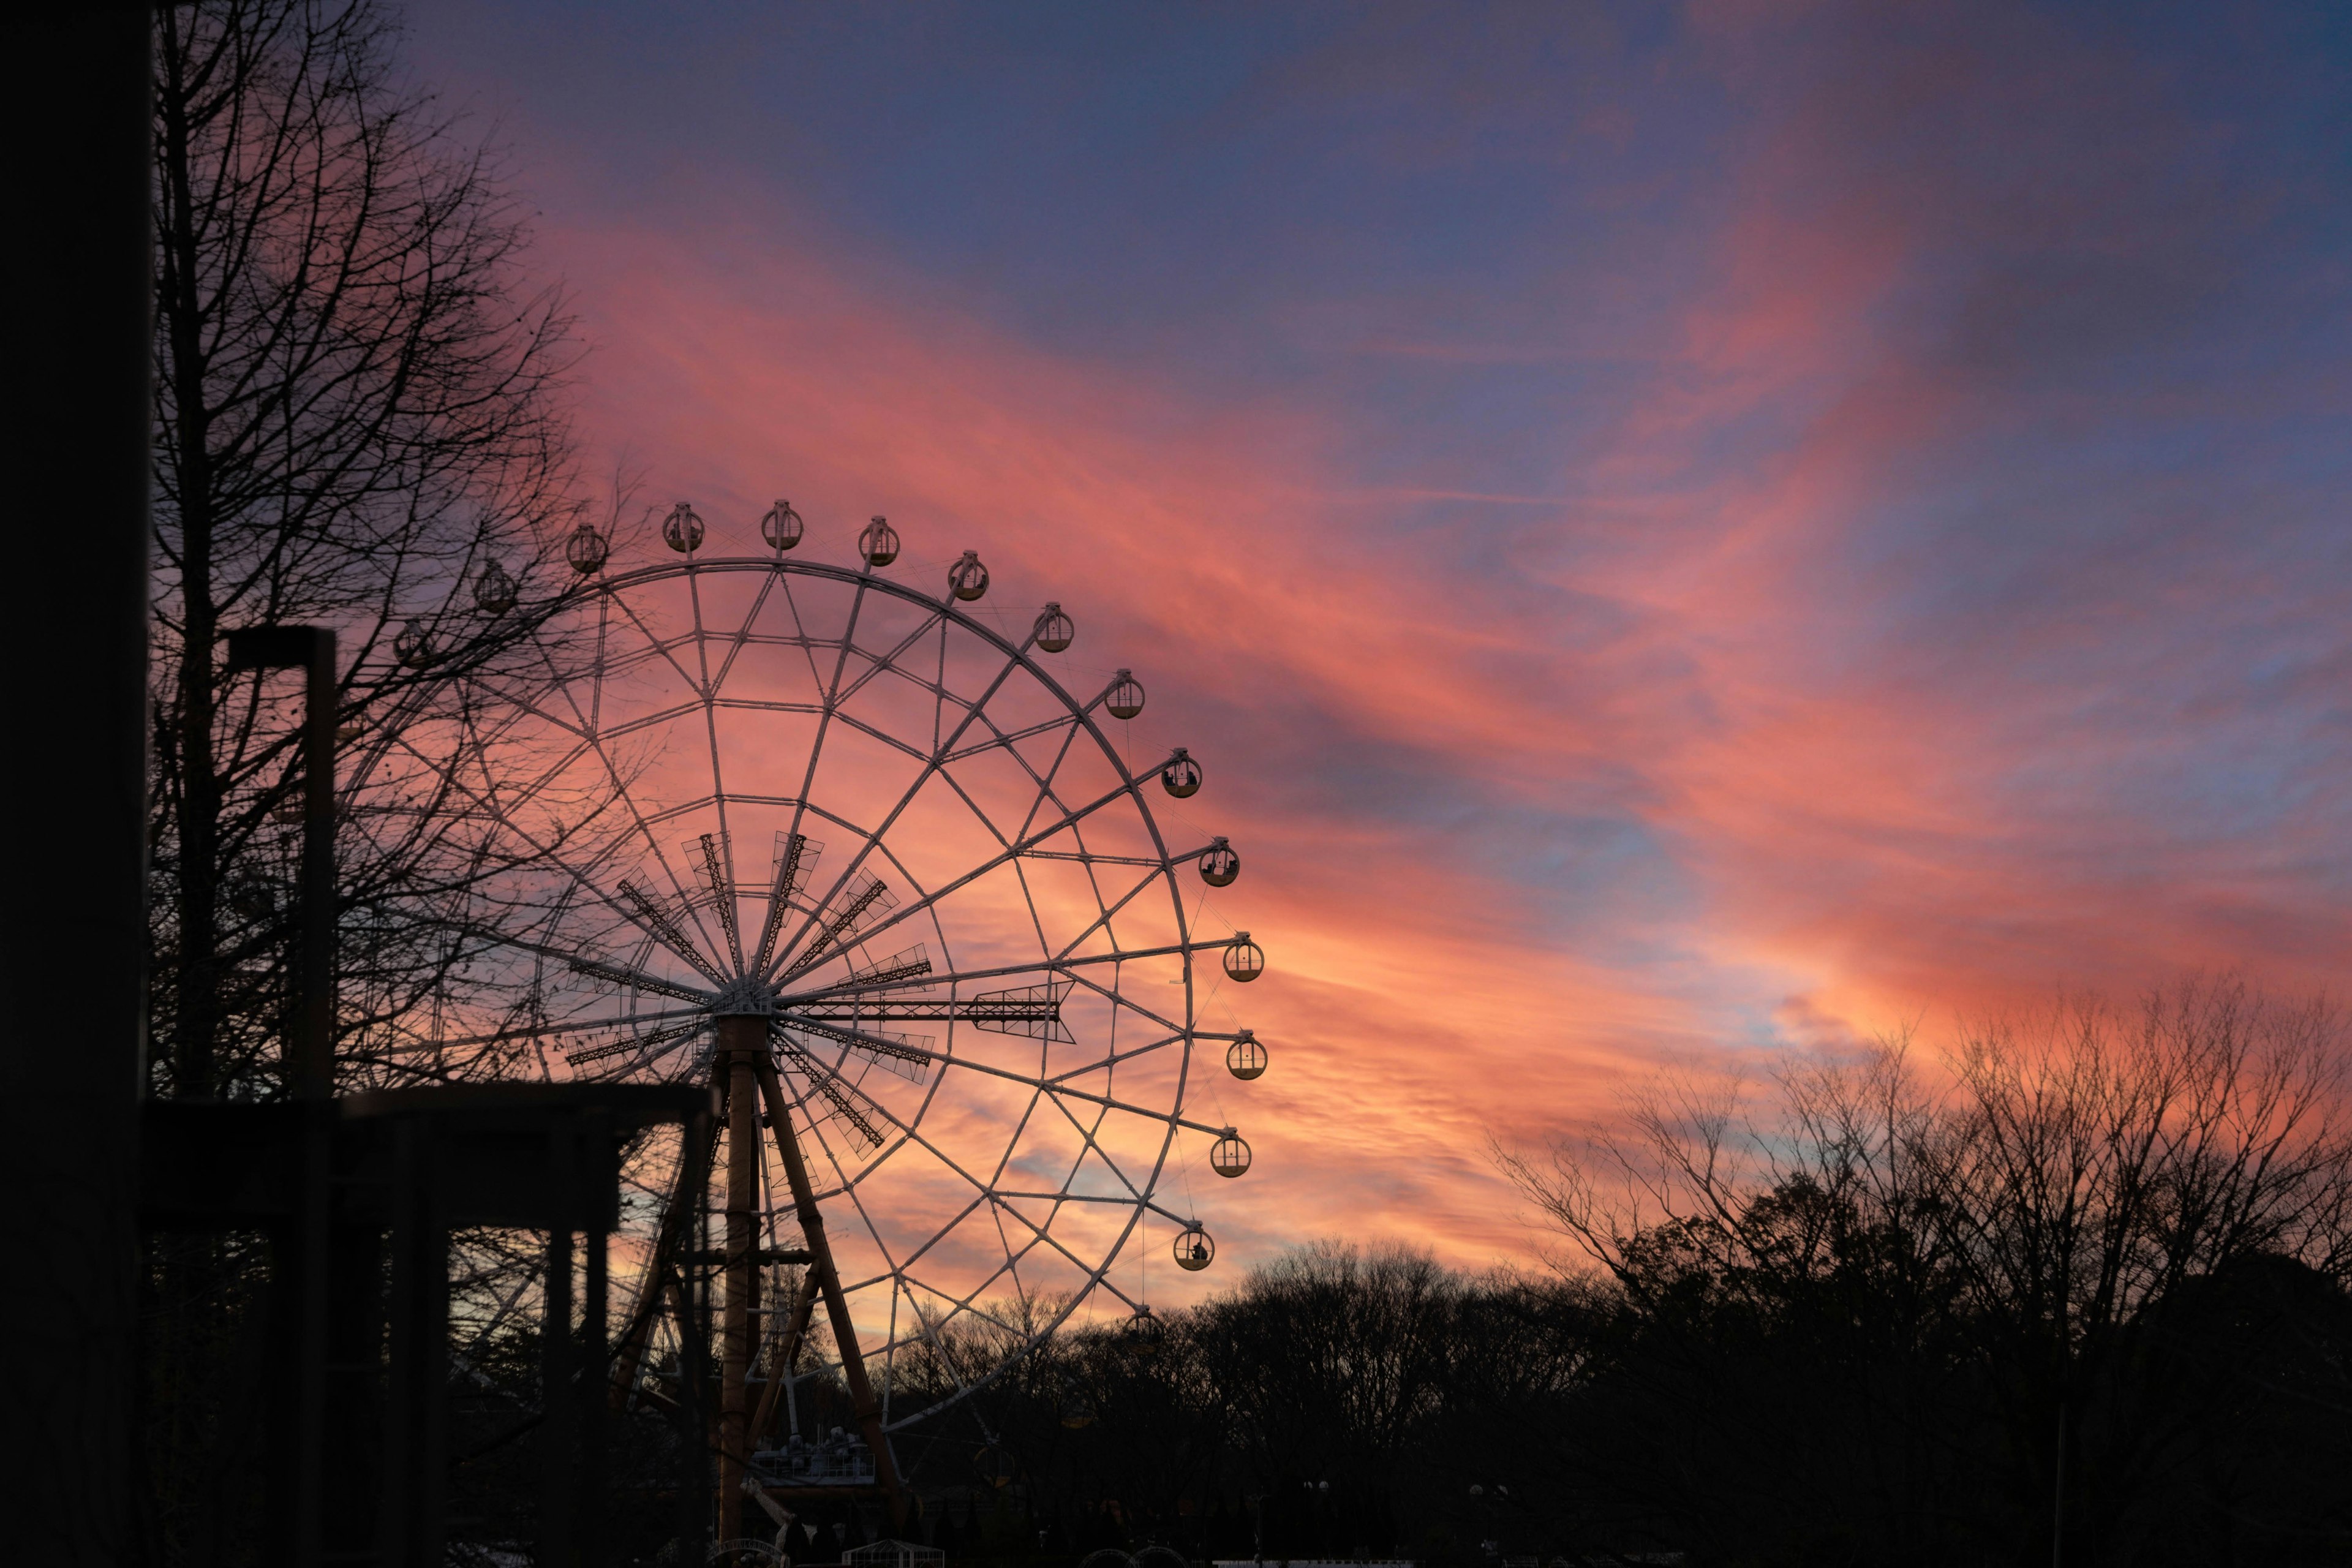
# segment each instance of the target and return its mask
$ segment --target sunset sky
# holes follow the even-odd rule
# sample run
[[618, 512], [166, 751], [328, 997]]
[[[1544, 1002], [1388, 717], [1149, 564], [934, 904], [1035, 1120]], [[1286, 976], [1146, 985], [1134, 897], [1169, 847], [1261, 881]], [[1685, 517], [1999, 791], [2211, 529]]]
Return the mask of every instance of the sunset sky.
[[649, 498], [691, 500], [727, 544], [781, 494], [808, 517], [811, 552], [844, 563], [867, 513], [888, 513], [922, 582], [977, 548], [1007, 605], [1065, 604], [1091, 665], [1133, 667], [1152, 693], [1137, 744], [1191, 746], [1210, 771], [1185, 819], [1233, 837], [1248, 867], [1221, 909], [1267, 949], [1271, 973], [1233, 1005], [1274, 1047], [1265, 1079], [1217, 1090], [1257, 1150], [1244, 1181], [1192, 1184], [1232, 1261], [1320, 1235], [1414, 1239], [1468, 1267], [1528, 1255], [1533, 1237], [1485, 1151], [1608, 1119], [1625, 1084], [1673, 1064], [1752, 1068], [1913, 1024], [1932, 1042], [1964, 1017], [2219, 969], [2295, 993], [2346, 984], [2352, 938], [2352, 8], [2331, 5], [604, 5], [437, 1], [411, 6], [410, 65], [496, 133], [538, 223], [533, 268], [572, 292], [590, 351], [577, 379], [589, 469], [641, 468]]

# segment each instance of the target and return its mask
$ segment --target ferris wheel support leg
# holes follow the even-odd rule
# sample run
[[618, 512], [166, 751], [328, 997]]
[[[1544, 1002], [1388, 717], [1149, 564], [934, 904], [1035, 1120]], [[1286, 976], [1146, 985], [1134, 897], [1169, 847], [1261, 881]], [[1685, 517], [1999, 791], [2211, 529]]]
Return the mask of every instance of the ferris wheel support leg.
[[[722, 1058], [726, 1064], [728, 1160], [726, 1197], [725, 1293], [722, 1317], [719, 1484], [719, 1538], [724, 1542], [740, 1539], [744, 1500], [743, 1482], [749, 1456], [747, 1383], [751, 1362], [752, 1313], [758, 1284], [757, 1234], [760, 1203], [758, 1101], [752, 1058], [739, 1044]], [[765, 1045], [764, 1021], [751, 1020], [761, 1025], [760, 1041]]]
[[830, 1250], [824, 1228], [793, 1128], [789, 1107], [772, 1063], [765, 1054], [765, 1020], [748, 1020], [761, 1028], [759, 1051], [746, 1054], [754, 1061], [759, 1083], [812, 1260], [809, 1266], [822, 1292], [856, 1416], [876, 1464], [876, 1473], [887, 1496], [894, 1529], [905, 1525], [907, 1500]]

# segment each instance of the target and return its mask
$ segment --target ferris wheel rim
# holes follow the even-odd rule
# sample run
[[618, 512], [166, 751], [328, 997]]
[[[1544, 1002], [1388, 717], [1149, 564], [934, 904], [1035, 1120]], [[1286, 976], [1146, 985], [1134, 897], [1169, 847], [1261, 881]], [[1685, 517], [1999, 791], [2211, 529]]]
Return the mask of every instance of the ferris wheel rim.
[[[1039, 842], [1066, 828], [1075, 831], [1093, 813], [1120, 800], [1130, 802], [1154, 851], [1135, 868], [1145, 874], [1115, 903], [1099, 910], [1094, 924], [1057, 952], [1043, 952], [1037, 961], [979, 972], [948, 972], [950, 986], [973, 979], [1024, 973], [1058, 974], [1085, 963], [1124, 963], [1133, 956], [1122, 950], [1078, 960], [1072, 953], [1098, 926], [1156, 885], [1164, 887], [1181, 953], [1182, 1021], [1163, 1016], [1115, 988], [1094, 987], [1114, 1008], [1131, 1012], [1167, 1032], [1153, 1041], [1121, 1053], [1115, 1049], [1100, 1063], [1050, 1074], [1042, 1059], [1034, 1074], [985, 1067], [968, 1055], [957, 1054], [950, 1023], [949, 1049], [930, 1054], [939, 1068], [908, 1123], [887, 1147], [872, 1151], [855, 1176], [845, 1174], [833, 1151], [824, 1160], [841, 1180], [819, 1195], [828, 1205], [845, 1199], [860, 1211], [860, 1223], [888, 1260], [888, 1267], [856, 1282], [843, 1280], [844, 1290], [857, 1293], [888, 1282], [893, 1321], [886, 1338], [873, 1348], [885, 1360], [919, 1343], [936, 1343], [937, 1331], [961, 1313], [1011, 1329], [1014, 1326], [987, 1309], [983, 1295], [1009, 1276], [1020, 1287], [1020, 1263], [1039, 1246], [1054, 1246], [1081, 1276], [1085, 1283], [1021, 1337], [1019, 1345], [982, 1374], [969, 1380], [953, 1370], [954, 1389], [922, 1408], [884, 1420], [886, 1430], [901, 1431], [992, 1383], [1038, 1342], [1066, 1323], [1098, 1290], [1107, 1290], [1132, 1308], [1137, 1300], [1121, 1288], [1110, 1271], [1127, 1256], [1128, 1248], [1149, 1214], [1189, 1223], [1152, 1199], [1165, 1188], [1180, 1131], [1217, 1131], [1182, 1115], [1192, 1084], [1192, 1052], [1201, 1034], [1198, 1010], [1203, 1001], [1191, 954], [1225, 944], [1194, 941], [1192, 918], [1174, 874], [1186, 857], [1171, 853], [1169, 835], [1151, 808], [1143, 787], [1154, 769], [1137, 770], [1105, 729], [1097, 715], [1109, 690], [1087, 700], [1065, 683], [1034, 657], [1035, 630], [1019, 643], [944, 597], [860, 567], [845, 567], [810, 559], [787, 559], [782, 556], [718, 556], [656, 563], [599, 577], [576, 590], [580, 602], [599, 604], [599, 654], [595, 679], [604, 679], [605, 665], [602, 651], [607, 620], [614, 606], [627, 611], [626, 595], [632, 590], [683, 580], [696, 608], [693, 632], [661, 639], [637, 620], [636, 631], [647, 639], [638, 659], [667, 661], [692, 695], [667, 713], [640, 720], [646, 726], [684, 719], [699, 707], [714, 727], [719, 708], [729, 703], [718, 694], [736, 655], [743, 651], [748, 637], [739, 632], [721, 671], [714, 678], [710, 665], [711, 643], [725, 631], [703, 626], [699, 590], [703, 579], [741, 574], [763, 574], [772, 582], [810, 579], [856, 589], [858, 595], [839, 637], [799, 637], [764, 639], [796, 644], [813, 654], [819, 649], [836, 650], [834, 693], [853, 653], [868, 661], [860, 680], [878, 679], [887, 671], [926, 684], [898, 666], [898, 654], [937, 629], [944, 637], [949, 627], [972, 637], [1007, 662], [997, 685], [1018, 670], [1053, 700], [1055, 728], [1066, 725], [1092, 743], [1084, 748], [1108, 763], [1119, 785], [1088, 807], [1066, 806], [1055, 826], [1003, 844], [1003, 863], [1019, 864], [1021, 844]], [[890, 1157], [915, 1139], [922, 1119], [953, 1070], [985, 1071], [1025, 1086], [1024, 1121], [1048, 1101], [1092, 1142], [1065, 1098], [1072, 1095], [1088, 1100], [1105, 1100], [1071, 1088], [1062, 1080], [1177, 1045], [1176, 1068], [1167, 1110], [1118, 1104], [1117, 1110], [1148, 1118], [1165, 1128], [1150, 1159], [1132, 1168], [1140, 1185], [1114, 1162], [1109, 1167], [1130, 1190], [1122, 1195], [1076, 1195], [1066, 1177], [1059, 1194], [1005, 1189], [1003, 1163], [984, 1181], [966, 1174], [971, 1202], [946, 1226], [935, 1229], [895, 1259], [869, 1216], [865, 1215], [858, 1188], [883, 1170]], [[960, 1294], [921, 1277], [919, 1261], [940, 1244], [967, 1215], [985, 1205], [999, 1218], [1010, 1214], [1036, 1234], [1024, 1241], [1007, 1237], [1003, 1260], [983, 1280]], [[1116, 1203], [1128, 1211], [1099, 1262], [1088, 1263], [1055, 1242], [1047, 1231], [1066, 1203]], [[834, 823], [860, 841], [857, 852], [838, 871], [836, 889], [870, 858], [879, 855], [909, 888], [922, 886], [889, 847], [888, 833], [905, 802], [869, 830], [814, 801], [804, 779], [794, 810]], [[870, 592], [918, 610], [926, 622], [888, 655], [855, 646], [858, 604]], [[673, 893], [685, 894], [688, 884], [666, 858], [656, 827], [686, 809], [643, 815], [632, 802], [632, 827], [606, 854], [591, 862], [591, 874], [579, 878], [580, 889], [626, 918], [595, 881], [592, 868], [605, 858], [621, 853], [620, 846], [639, 840], [668, 876]], [[600, 711], [594, 707], [577, 724], [551, 712], [540, 715], [573, 736], [579, 744], [565, 759], [567, 763], [592, 750], [622, 795], [629, 792], [600, 743], [615, 734], [599, 722]], [[936, 902], [962, 881], [928, 894], [923, 907], [908, 909], [891, 918], [892, 925], [924, 914], [950, 958], [948, 934], [940, 924]], [[713, 742], [710, 804], [724, 816], [725, 806], [755, 792], [728, 789]], [[928, 685], [934, 696], [965, 709], [961, 723], [966, 727], [982, 717], [990, 694], [969, 702], [939, 685]], [[926, 759], [911, 746], [904, 749], [925, 763], [907, 799], [956, 759], [942, 751]], [[1011, 1208], [1006, 1199], [1038, 1200], [1051, 1204], [1042, 1225]], [[1037, 806], [1054, 798], [1062, 756], [1057, 755], [1051, 773], [1038, 780]], [[898, 1298], [904, 1296], [914, 1323], [903, 1332], [897, 1322]], [[693, 643], [699, 679], [676, 656]], [[719, 953], [718, 932], [698, 929], [702, 947]], [[978, 745], [1013, 748], [1002, 728]], [[780, 972], [795, 939], [780, 943], [774, 967]], [[814, 778], [822, 737], [813, 745], [809, 773]], [[1023, 879], [1023, 896], [1034, 913], [1035, 895]], [[732, 869], [730, 837], [726, 852], [730, 856], [730, 885], [738, 881]], [[830, 710], [845, 698], [828, 695], [824, 706]], [[1018, 1143], [1018, 1134], [1007, 1141], [1005, 1158]], [[694, 1015], [695, 1005], [673, 1010], [678, 1015]], [[876, 733], [853, 717], [843, 721]], [[740, 952], [732, 954], [738, 972], [744, 968]], [[650, 1016], [631, 1015], [633, 1021], [651, 1021]], [[996, 830], [974, 806], [982, 824]], [[821, 1143], [825, 1134], [812, 1127]]]

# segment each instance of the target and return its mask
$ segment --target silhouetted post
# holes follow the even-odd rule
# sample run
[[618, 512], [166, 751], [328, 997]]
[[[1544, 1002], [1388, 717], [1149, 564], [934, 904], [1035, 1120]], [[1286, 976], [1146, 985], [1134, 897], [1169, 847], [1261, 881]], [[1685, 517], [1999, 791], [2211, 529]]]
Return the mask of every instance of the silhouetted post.
[[334, 855], [335, 811], [336, 638], [331, 627], [268, 626], [232, 630], [227, 637], [230, 672], [293, 668], [305, 673], [303, 835], [299, 936], [298, 1006], [283, 1059], [286, 1082], [303, 1109], [302, 1176], [290, 1265], [296, 1303], [297, 1352], [291, 1447], [293, 1517], [289, 1520], [291, 1562], [305, 1568], [320, 1561], [324, 1549], [331, 1246], [335, 936], [338, 912]]
[[551, 1231], [546, 1247], [542, 1333], [543, 1394], [541, 1421], [542, 1492], [538, 1538], [538, 1562], [545, 1568], [570, 1564], [570, 1532], [575, 1481], [572, 1418], [573, 1363], [571, 1319], [572, 1294], [572, 1237], [567, 1228]]
[[[583, 1233], [583, 1322], [580, 1343], [580, 1369], [572, 1395], [578, 1435], [578, 1560], [582, 1568], [600, 1568], [604, 1561], [603, 1526], [606, 1448], [604, 1422], [611, 1367], [607, 1340], [609, 1324], [608, 1233], [604, 1214], [587, 1215]], [[609, 1147], [612, 1135], [607, 1116], [591, 1110], [580, 1118], [585, 1147]]]
[[2056, 1458], [2054, 1467], [2052, 1557], [2053, 1568], [2063, 1568], [2063, 1501], [2067, 1429], [2065, 1403], [2062, 1394], [2058, 1410]]
[[[710, 1436], [703, 1405], [708, 1362], [702, 1327], [707, 1303], [696, 1300], [692, 1279], [677, 1280], [679, 1458], [680, 1461], [679, 1515], [680, 1563], [701, 1563], [706, 1553], [711, 1501]], [[688, 1251], [708, 1252], [707, 1197], [712, 1120], [707, 1113], [688, 1123], [681, 1150], [686, 1170], [681, 1190], [693, 1195], [696, 1215], [688, 1232]]]

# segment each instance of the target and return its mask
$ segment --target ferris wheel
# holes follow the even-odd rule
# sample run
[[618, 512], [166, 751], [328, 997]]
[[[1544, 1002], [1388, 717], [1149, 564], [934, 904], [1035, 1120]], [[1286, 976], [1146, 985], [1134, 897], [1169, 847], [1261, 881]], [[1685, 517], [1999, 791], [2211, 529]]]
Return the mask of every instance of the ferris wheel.
[[503, 906], [472, 917], [483, 949], [517, 976], [511, 1005], [493, 1026], [442, 1047], [508, 1052], [550, 1076], [710, 1083], [722, 1101], [715, 1147], [649, 1152], [632, 1174], [646, 1195], [633, 1244], [635, 1303], [615, 1332], [614, 1383], [625, 1392], [649, 1368], [665, 1332], [684, 1331], [698, 1258], [718, 1286], [721, 1538], [736, 1535], [745, 1474], [772, 1486], [857, 1479], [798, 1441], [788, 1475], [777, 1460], [814, 1357], [847, 1390], [877, 1484], [898, 1493], [890, 1437], [983, 1385], [1092, 1299], [1150, 1315], [1121, 1261], [1165, 1244], [1180, 1268], [1206, 1268], [1216, 1248], [1181, 1178], [1192, 1166], [1235, 1178], [1252, 1158], [1237, 1129], [1198, 1105], [1266, 1070], [1266, 1047], [1230, 1019], [1230, 990], [1260, 975], [1265, 956], [1246, 931], [1202, 932], [1241, 859], [1228, 841], [1161, 818], [1203, 788], [1204, 767], [1185, 750], [1135, 753], [1129, 727], [1147, 698], [1130, 670], [1087, 673], [1062, 659], [1076, 630], [1058, 604], [1007, 614], [984, 605], [990, 574], [966, 551], [934, 593], [887, 574], [902, 547], [883, 517], [863, 530], [852, 566], [800, 557], [803, 521], [782, 500], [761, 521], [768, 554], [706, 558], [701, 518], [680, 503], [662, 526], [674, 559], [623, 571], [603, 533], [583, 524], [565, 552], [579, 579], [580, 645], [473, 742], [456, 791], [519, 868]]

